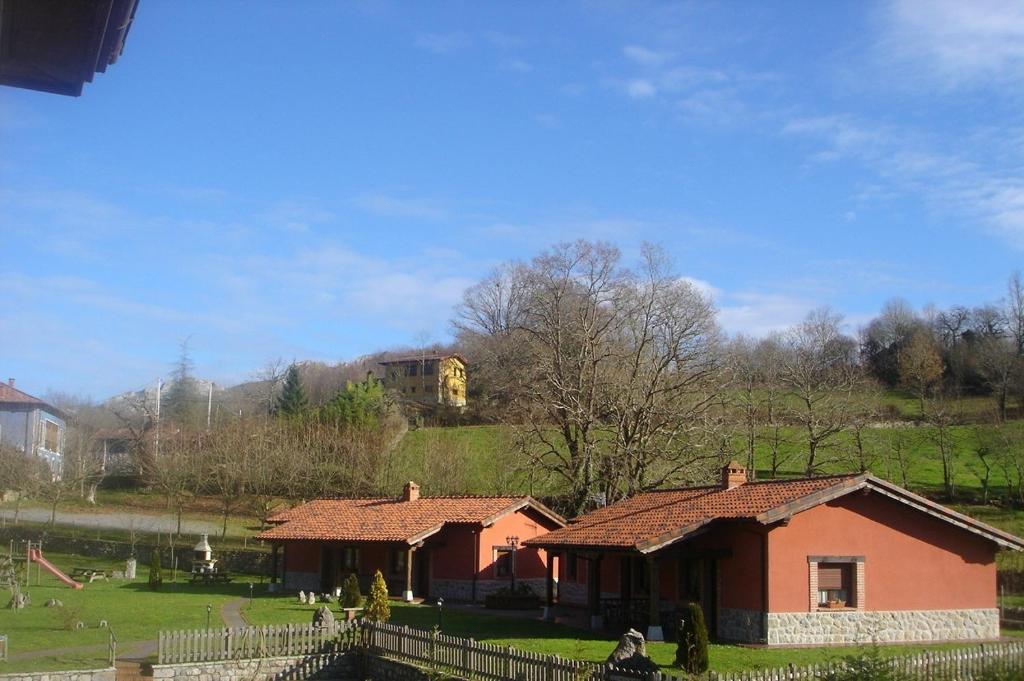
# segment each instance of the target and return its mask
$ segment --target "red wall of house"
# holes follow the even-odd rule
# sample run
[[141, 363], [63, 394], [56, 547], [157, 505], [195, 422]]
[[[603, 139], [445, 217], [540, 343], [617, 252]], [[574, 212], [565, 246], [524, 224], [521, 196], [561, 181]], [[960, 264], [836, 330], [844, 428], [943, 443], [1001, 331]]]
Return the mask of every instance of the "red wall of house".
[[320, 545], [312, 542], [287, 542], [285, 546], [285, 552], [284, 569], [288, 571], [301, 572], [320, 573]]
[[720, 606], [726, 608], [762, 610], [764, 573], [762, 555], [762, 543], [765, 529], [752, 523], [721, 524], [707, 533], [687, 542], [686, 547], [695, 551], [725, 550], [728, 554], [717, 559], [719, 575], [718, 589]]
[[468, 526], [450, 526], [427, 540], [426, 547], [430, 551], [431, 571], [432, 577], [438, 579], [452, 579], [467, 580], [472, 579], [476, 563], [474, 546], [475, 538], [475, 529]]
[[853, 494], [795, 515], [787, 526], [773, 528], [769, 534], [769, 610], [773, 612], [801, 612], [810, 608], [808, 555], [865, 556], [864, 607], [869, 610], [995, 608], [996, 604], [995, 546], [986, 540], [878, 494]]
[[[490, 526], [481, 530], [480, 539], [480, 550], [478, 566], [480, 579], [496, 579], [494, 561], [494, 548], [507, 546], [507, 536], [518, 536], [520, 543], [542, 535], [557, 527], [554, 522], [534, 512], [521, 510], [505, 516]], [[516, 551], [516, 577], [521, 578], [546, 578], [547, 553], [543, 550], [523, 547]]]

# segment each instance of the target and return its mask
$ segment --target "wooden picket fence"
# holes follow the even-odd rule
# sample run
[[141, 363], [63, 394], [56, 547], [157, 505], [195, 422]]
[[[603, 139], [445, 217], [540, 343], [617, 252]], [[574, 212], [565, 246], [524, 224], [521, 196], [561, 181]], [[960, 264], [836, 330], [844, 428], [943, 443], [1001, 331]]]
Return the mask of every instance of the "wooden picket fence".
[[[303, 624], [225, 629], [161, 632], [159, 636], [158, 664], [195, 663], [254, 658], [310, 655], [335, 652], [358, 646], [377, 656], [413, 663], [443, 675], [484, 681], [617, 681], [625, 677], [636, 679], [636, 672], [555, 656], [545, 655], [409, 627], [384, 623], [337, 622], [332, 629]], [[980, 645], [948, 650], [934, 650], [890, 658], [885, 663], [910, 678], [926, 681], [973, 681], [988, 673], [1000, 672], [1008, 675], [1003, 678], [1024, 678], [1024, 641]], [[839, 660], [815, 665], [782, 667], [729, 673], [708, 672], [703, 678], [709, 681], [811, 681], [825, 679], [844, 670], [845, 662]], [[684, 675], [660, 672], [645, 675], [643, 681], [686, 681]]]
[[310, 624], [269, 625], [260, 627], [226, 628], [195, 630], [161, 631], [158, 635], [158, 664], [198, 663], [230, 660], [275, 657], [295, 657], [337, 651], [353, 644], [361, 626], [356, 622], [337, 622], [331, 627], [321, 627]]

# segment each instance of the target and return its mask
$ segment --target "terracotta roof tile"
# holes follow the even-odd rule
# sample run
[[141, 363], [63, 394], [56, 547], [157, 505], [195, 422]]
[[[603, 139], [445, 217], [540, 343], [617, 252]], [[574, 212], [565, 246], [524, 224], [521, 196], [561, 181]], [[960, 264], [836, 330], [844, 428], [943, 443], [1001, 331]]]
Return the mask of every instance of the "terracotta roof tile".
[[285, 540], [304, 539], [311, 540], [408, 542], [447, 523], [479, 523], [522, 503], [537, 504], [528, 497], [422, 497], [413, 501], [398, 499], [327, 499], [315, 500], [272, 516], [268, 521], [279, 525], [260, 534], [258, 538], [266, 540]]
[[0, 382], [0, 404], [11, 404], [31, 406], [47, 409], [57, 415], [62, 415], [62, 412], [51, 405], [42, 400], [32, 396], [6, 383]]
[[698, 527], [712, 520], [753, 518], [812, 494], [826, 490], [858, 477], [854, 475], [824, 477], [781, 481], [750, 482], [727, 490], [720, 486], [654, 491], [638, 495], [582, 516], [565, 528], [553, 531], [526, 543], [544, 546], [612, 547], [631, 548], [691, 526]]

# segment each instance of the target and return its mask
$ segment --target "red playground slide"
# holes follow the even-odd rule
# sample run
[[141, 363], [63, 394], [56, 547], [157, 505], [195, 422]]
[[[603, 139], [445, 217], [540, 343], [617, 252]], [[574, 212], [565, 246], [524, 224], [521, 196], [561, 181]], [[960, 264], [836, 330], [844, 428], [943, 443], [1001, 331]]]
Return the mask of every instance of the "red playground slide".
[[75, 589], [82, 589], [84, 585], [72, 579], [43, 557], [40, 550], [34, 548], [29, 550], [28, 555], [29, 560], [38, 564], [56, 577], [61, 582]]

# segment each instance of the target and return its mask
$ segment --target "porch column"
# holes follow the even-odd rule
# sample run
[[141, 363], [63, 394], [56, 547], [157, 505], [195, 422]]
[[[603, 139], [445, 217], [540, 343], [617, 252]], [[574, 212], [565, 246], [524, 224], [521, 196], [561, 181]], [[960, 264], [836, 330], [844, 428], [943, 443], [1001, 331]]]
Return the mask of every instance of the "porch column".
[[660, 591], [659, 568], [657, 559], [653, 556], [647, 556], [649, 587], [649, 624], [647, 634], [647, 640], [654, 641], [663, 641], [664, 637], [662, 627], [660, 623]]
[[410, 546], [407, 550], [406, 555], [406, 586], [403, 595], [403, 600], [406, 602], [412, 602], [413, 598], [413, 558], [415, 547]]
[[554, 620], [554, 581], [555, 577], [554, 570], [554, 564], [555, 560], [560, 554], [548, 552], [547, 556], [546, 577], [546, 604], [543, 613], [544, 620]]
[[271, 566], [270, 583], [268, 589], [269, 592], [274, 592], [278, 591], [279, 546], [277, 543], [272, 544], [271, 561]]
[[600, 567], [602, 556], [599, 555], [590, 559], [588, 563], [588, 585], [590, 588], [590, 604], [591, 608], [590, 617], [590, 625], [592, 629], [603, 629], [603, 620], [601, 608], [601, 580]]

